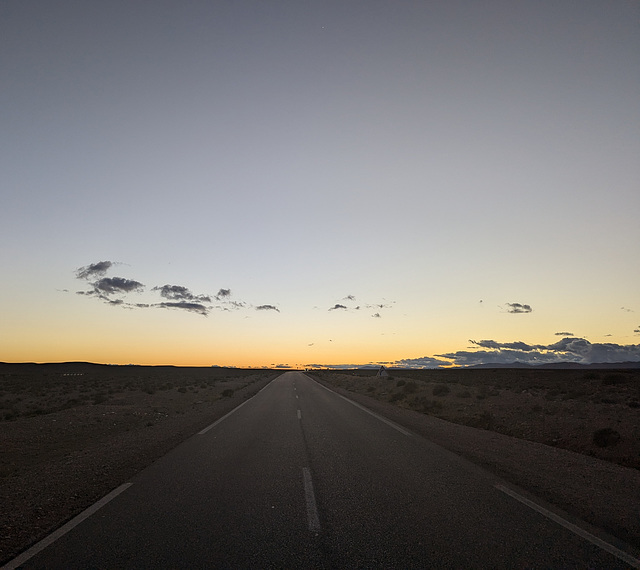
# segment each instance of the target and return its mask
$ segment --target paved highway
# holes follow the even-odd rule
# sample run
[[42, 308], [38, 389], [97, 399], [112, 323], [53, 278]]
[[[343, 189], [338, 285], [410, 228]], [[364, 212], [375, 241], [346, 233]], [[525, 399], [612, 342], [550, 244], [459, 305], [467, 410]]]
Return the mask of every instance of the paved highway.
[[287, 372], [273, 381], [252, 399], [173, 450], [81, 517], [50, 539], [5, 568], [24, 564], [23, 568], [419, 568], [628, 568], [623, 555], [570, 527], [496, 485], [495, 480], [433, 444], [353, 404], [299, 372]]

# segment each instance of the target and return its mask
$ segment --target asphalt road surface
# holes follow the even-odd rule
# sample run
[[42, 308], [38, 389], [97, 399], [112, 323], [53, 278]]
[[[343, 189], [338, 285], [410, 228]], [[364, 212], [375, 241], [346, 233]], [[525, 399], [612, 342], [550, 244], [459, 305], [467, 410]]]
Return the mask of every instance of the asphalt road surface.
[[423, 568], [629, 568], [628, 564], [604, 545], [584, 537], [504, 489], [490, 477], [428, 441], [365, 410], [298, 372], [287, 372], [270, 383], [260, 393], [159, 460], [76, 521], [43, 544], [14, 562], [32, 568]]

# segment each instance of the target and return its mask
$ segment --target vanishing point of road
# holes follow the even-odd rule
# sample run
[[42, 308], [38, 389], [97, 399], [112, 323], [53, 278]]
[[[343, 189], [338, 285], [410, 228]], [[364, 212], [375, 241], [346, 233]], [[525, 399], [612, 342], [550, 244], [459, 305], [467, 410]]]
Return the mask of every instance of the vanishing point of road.
[[288, 372], [275, 379], [255, 396], [172, 451], [84, 513], [5, 567], [61, 569], [120, 568], [615, 568], [640, 567], [637, 560], [531, 502], [484, 471], [395, 424], [334, 393], [301, 372]]

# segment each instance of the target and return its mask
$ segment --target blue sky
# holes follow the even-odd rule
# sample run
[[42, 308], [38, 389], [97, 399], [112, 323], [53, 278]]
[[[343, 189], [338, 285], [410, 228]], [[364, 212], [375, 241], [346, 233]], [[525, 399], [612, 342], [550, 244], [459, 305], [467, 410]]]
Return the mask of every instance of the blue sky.
[[[90, 360], [104, 362], [247, 365], [365, 364], [371, 362], [457, 363], [530, 358], [640, 360], [640, 160], [640, 3], [634, 1], [262, 2], [157, 1], [153, 2], [23, 1], [0, 4], [0, 119], [2, 314], [0, 361]], [[596, 350], [565, 352], [550, 348], [564, 336], [585, 341]], [[108, 261], [108, 268], [79, 279], [77, 270]], [[119, 289], [114, 277], [141, 284]]]

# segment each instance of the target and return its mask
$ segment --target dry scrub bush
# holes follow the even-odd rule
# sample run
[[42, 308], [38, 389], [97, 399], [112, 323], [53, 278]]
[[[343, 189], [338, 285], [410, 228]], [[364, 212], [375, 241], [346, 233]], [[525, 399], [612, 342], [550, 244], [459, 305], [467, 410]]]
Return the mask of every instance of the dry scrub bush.
[[448, 386], [444, 385], [438, 385], [433, 388], [432, 393], [435, 396], [444, 396], [449, 394], [450, 390]]
[[619, 432], [611, 428], [601, 428], [603, 429], [596, 430], [593, 434], [593, 443], [599, 447], [610, 447], [616, 445], [621, 438], [621, 436]]

